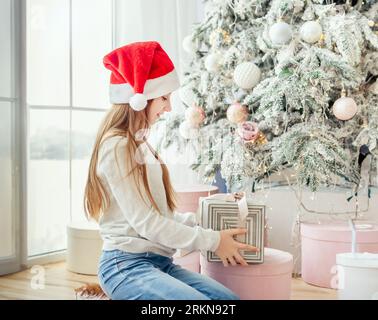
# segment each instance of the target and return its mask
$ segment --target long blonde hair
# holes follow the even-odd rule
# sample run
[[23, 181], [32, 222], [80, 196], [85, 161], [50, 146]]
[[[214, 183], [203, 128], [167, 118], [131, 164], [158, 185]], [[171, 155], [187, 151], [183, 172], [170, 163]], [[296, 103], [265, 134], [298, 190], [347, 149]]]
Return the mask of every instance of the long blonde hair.
[[[137, 186], [140, 197], [146, 202], [142, 194], [140, 186], [140, 178], [142, 178], [144, 188], [151, 203], [154, 209], [161, 214], [160, 210], [152, 196], [147, 177], [146, 165], [135, 160], [134, 156], [138, 147], [143, 141], [136, 139], [135, 134], [140, 130], [149, 130], [146, 111], [153, 100], [150, 100], [147, 107], [142, 111], [136, 112], [127, 104], [114, 104], [106, 115], [98, 131], [95, 142], [90, 162], [88, 176], [85, 189], [84, 202], [84, 207], [85, 213], [88, 219], [92, 218], [97, 221], [106, 210], [110, 204], [110, 198], [103, 184], [97, 174], [97, 166], [99, 151], [102, 143], [107, 139], [114, 136], [122, 136], [127, 138], [126, 149], [126, 158], [130, 165], [129, 168], [133, 168], [129, 174], [132, 174]], [[162, 170], [162, 177], [165, 190], [168, 207], [172, 212], [176, 208], [175, 193], [170, 181], [169, 173], [167, 167], [159, 158]]]

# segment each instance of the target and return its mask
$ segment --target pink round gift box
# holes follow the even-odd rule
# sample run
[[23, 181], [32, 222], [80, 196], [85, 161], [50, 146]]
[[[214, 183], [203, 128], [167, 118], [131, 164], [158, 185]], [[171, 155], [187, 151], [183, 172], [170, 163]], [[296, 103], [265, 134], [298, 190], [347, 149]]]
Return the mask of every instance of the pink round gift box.
[[218, 189], [216, 186], [208, 185], [196, 184], [198, 185], [176, 185], [174, 188], [177, 194], [177, 204], [178, 206], [176, 210], [179, 212], [196, 212], [198, 208], [199, 204], [199, 197], [206, 197], [213, 194], [218, 193]]
[[247, 266], [232, 266], [224, 267], [223, 262], [208, 262], [206, 258], [201, 254], [200, 259], [201, 273], [206, 275], [218, 281], [237, 294], [243, 300], [286, 300], [290, 299], [291, 291], [291, 284], [293, 265], [293, 258], [290, 253], [270, 248], [264, 248], [264, 263], [260, 264], [250, 264]]
[[174, 257], [173, 262], [178, 265], [179, 265], [187, 270], [199, 273], [200, 271], [200, 253], [199, 251], [195, 251], [180, 257]]
[[[351, 245], [352, 233], [348, 224], [344, 221], [343, 223], [319, 224], [302, 223], [301, 226], [301, 260], [301, 275], [303, 280], [307, 283], [326, 288], [337, 288], [336, 259], [336, 254], [341, 253], [351, 252]], [[357, 228], [356, 233], [356, 252], [363, 252], [378, 253], [378, 226], [376, 223], [364, 222], [354, 222]], [[362, 229], [363, 225], [369, 228]]]

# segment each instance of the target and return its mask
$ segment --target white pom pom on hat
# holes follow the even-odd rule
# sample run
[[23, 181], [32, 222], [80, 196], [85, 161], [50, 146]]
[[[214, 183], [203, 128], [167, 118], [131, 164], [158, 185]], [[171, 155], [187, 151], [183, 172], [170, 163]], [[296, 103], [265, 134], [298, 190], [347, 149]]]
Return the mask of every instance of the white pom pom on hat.
[[154, 41], [136, 42], [119, 48], [114, 50], [105, 56], [103, 60], [104, 66], [111, 71], [110, 86], [109, 90], [110, 102], [113, 104], [118, 104], [129, 103], [131, 108], [137, 111], [143, 110], [147, 105], [147, 101], [170, 93], [179, 88], [180, 84], [174, 65], [169, 57], [158, 42]]
[[143, 110], [147, 105], [147, 99], [145, 95], [143, 94], [136, 93], [135, 95], [131, 97], [129, 103], [132, 108], [137, 111]]

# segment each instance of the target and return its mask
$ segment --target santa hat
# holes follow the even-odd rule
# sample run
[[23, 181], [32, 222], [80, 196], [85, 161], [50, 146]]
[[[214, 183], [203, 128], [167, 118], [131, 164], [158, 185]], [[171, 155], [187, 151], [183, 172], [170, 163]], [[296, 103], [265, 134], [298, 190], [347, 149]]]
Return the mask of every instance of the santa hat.
[[143, 110], [146, 106], [148, 100], [160, 97], [169, 93], [179, 88], [179, 80], [173, 64], [167, 53], [163, 50], [159, 43], [155, 41], [138, 42], [127, 45], [114, 50], [105, 56], [103, 60], [105, 67], [111, 71], [110, 86], [110, 102], [116, 104], [129, 103], [132, 108], [137, 111]]

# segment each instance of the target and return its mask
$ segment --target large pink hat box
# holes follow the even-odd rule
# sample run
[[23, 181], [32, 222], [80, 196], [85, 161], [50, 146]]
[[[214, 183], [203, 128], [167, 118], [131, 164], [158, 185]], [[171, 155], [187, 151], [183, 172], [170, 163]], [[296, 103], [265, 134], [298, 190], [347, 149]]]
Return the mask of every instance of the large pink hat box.
[[290, 253], [270, 248], [264, 248], [264, 263], [260, 264], [250, 264], [247, 266], [230, 266], [226, 267], [220, 262], [209, 262], [202, 254], [200, 257], [201, 273], [210, 277], [221, 283], [234, 292], [243, 300], [286, 300], [290, 299], [291, 291], [291, 286], [293, 266], [293, 258]]
[[194, 184], [195, 185], [175, 185], [174, 189], [175, 189], [177, 196], [177, 212], [197, 212], [199, 204], [199, 197], [206, 197], [218, 193], [218, 187], [210, 185]]
[[[302, 279], [307, 283], [322, 287], [331, 288], [337, 288], [337, 278], [336, 255], [342, 253], [351, 252], [351, 248], [352, 232], [347, 222], [340, 222], [336, 223], [323, 223], [319, 224], [307, 223], [301, 223], [301, 269]], [[356, 252], [362, 252], [378, 253], [378, 226], [377, 222], [362, 222], [355, 222], [356, 230]]]

